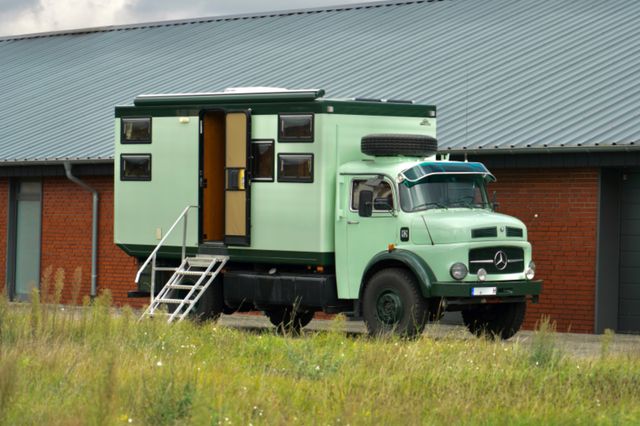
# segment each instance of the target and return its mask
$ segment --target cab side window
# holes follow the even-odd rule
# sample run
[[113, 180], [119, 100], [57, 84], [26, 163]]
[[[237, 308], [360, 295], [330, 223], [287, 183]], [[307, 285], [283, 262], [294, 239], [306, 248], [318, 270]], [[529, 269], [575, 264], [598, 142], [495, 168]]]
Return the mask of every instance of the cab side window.
[[351, 210], [356, 211], [358, 210], [360, 195], [362, 191], [368, 190], [373, 192], [373, 211], [376, 212], [388, 211], [393, 209], [393, 195], [391, 187], [389, 183], [383, 180], [377, 178], [368, 180], [360, 179], [354, 179], [352, 183]]

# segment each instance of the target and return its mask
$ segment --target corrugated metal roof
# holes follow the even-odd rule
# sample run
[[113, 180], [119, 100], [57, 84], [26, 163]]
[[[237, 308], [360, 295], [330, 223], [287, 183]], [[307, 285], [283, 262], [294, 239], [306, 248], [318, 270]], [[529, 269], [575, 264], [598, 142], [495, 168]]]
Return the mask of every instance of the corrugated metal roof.
[[555, 149], [638, 149], [640, 135], [640, 2], [629, 0], [448, 0], [427, 2], [383, 3], [287, 13], [182, 21], [0, 39], [0, 161], [20, 162], [71, 159], [99, 160], [113, 158], [113, 106], [132, 103], [134, 97], [142, 93], [210, 92], [238, 86], [317, 87], [326, 89], [328, 97], [369, 97], [409, 99], [438, 106], [438, 134], [441, 148], [460, 151]]

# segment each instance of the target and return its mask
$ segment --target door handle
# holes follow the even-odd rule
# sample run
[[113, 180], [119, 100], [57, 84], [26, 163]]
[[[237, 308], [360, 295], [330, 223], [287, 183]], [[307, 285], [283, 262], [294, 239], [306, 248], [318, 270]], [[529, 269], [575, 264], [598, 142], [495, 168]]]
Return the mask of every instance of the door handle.
[[347, 224], [359, 224], [359, 221], [355, 221], [349, 220], [348, 219]]

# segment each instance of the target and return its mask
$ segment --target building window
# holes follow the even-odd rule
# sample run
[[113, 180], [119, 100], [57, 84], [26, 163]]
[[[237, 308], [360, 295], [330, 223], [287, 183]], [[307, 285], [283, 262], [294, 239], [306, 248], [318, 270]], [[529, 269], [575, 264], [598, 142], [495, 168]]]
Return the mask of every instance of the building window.
[[151, 181], [151, 154], [123, 154], [121, 157], [121, 181]]
[[252, 181], [265, 181], [272, 182], [274, 179], [274, 162], [275, 158], [274, 153], [274, 140], [253, 140], [251, 145], [253, 162], [252, 165]]
[[279, 142], [313, 142], [314, 138], [313, 134], [314, 120], [313, 114], [281, 114], [279, 117]]
[[313, 183], [313, 154], [278, 154], [278, 182], [288, 182]]
[[386, 181], [377, 178], [368, 180], [360, 179], [353, 179], [352, 186], [351, 209], [353, 211], [358, 211], [359, 205], [360, 193], [365, 190], [373, 191], [373, 211], [388, 211], [393, 209], [393, 194], [390, 184]]
[[146, 144], [151, 143], [151, 120], [150, 116], [145, 118], [121, 118], [121, 126], [122, 132], [121, 139], [122, 143], [137, 144]]

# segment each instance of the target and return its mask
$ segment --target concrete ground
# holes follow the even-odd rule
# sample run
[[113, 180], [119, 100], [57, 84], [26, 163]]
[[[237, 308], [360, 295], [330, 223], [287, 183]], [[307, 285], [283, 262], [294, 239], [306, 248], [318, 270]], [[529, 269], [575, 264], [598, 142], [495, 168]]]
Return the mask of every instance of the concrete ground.
[[[616, 334], [611, 336], [568, 333], [557, 333], [554, 338], [558, 348], [564, 353], [576, 356], [584, 357], [601, 356], [604, 341], [610, 340], [607, 344], [609, 353], [634, 355], [640, 358], [640, 335], [630, 335]], [[223, 315], [219, 323], [226, 326], [255, 331], [267, 331], [274, 328], [265, 316], [239, 314], [229, 315]], [[454, 339], [467, 340], [476, 338], [468, 332], [464, 326], [448, 324], [429, 324], [424, 331], [425, 335], [436, 340], [447, 339]], [[521, 331], [504, 344], [512, 344], [516, 343], [527, 346], [531, 344], [534, 335], [534, 331]], [[308, 332], [323, 331], [329, 330], [334, 326], [330, 320], [324, 320], [314, 319], [304, 330]], [[349, 320], [344, 323], [344, 330], [350, 334], [363, 334], [367, 332], [363, 321], [353, 321]]]

